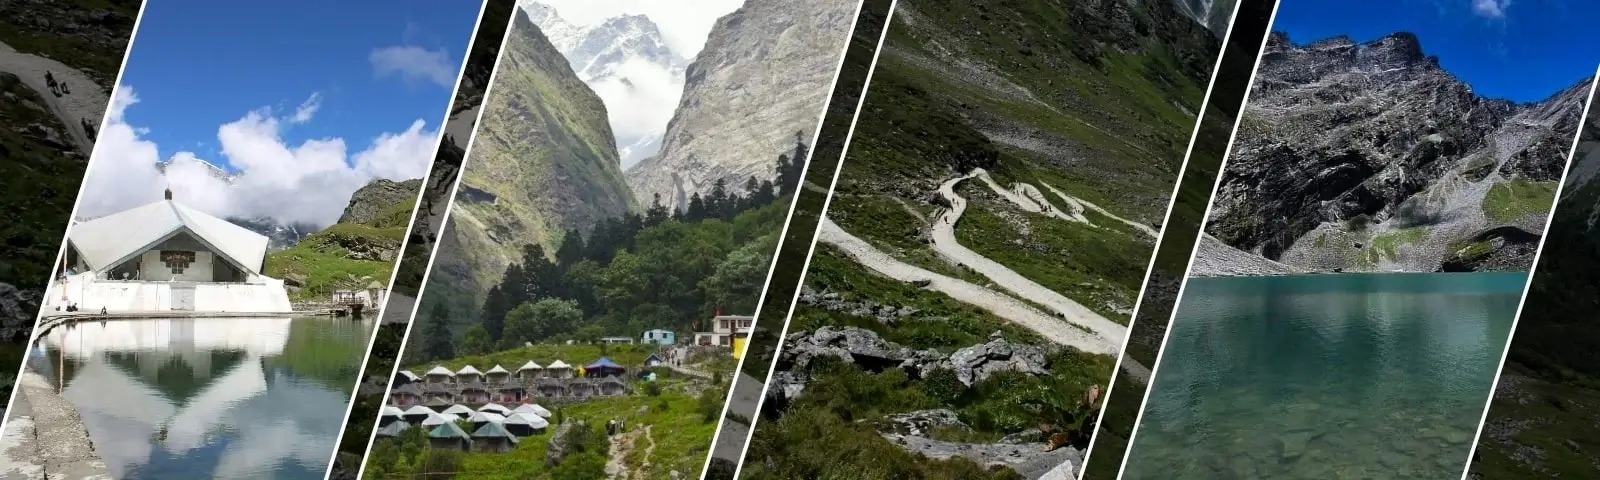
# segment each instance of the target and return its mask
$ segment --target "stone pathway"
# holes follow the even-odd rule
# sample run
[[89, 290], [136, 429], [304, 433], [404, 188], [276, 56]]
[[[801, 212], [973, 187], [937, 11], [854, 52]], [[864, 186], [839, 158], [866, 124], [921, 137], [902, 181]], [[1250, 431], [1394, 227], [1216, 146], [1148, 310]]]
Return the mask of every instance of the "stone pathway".
[[16, 391], [18, 396], [12, 416], [0, 438], [0, 480], [112, 480], [106, 465], [95, 452], [86, 428], [73, 405], [59, 395], [42, 375], [26, 371], [19, 380]]

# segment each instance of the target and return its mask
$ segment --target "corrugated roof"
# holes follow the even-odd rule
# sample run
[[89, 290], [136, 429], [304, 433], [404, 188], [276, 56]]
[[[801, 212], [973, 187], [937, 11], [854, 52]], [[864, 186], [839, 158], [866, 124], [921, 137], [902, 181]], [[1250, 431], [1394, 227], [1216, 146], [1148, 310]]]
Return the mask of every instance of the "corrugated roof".
[[89, 267], [97, 271], [104, 271], [179, 233], [187, 231], [203, 244], [250, 274], [259, 274], [269, 242], [267, 237], [203, 212], [169, 200], [162, 200], [74, 225], [69, 241], [80, 254]]

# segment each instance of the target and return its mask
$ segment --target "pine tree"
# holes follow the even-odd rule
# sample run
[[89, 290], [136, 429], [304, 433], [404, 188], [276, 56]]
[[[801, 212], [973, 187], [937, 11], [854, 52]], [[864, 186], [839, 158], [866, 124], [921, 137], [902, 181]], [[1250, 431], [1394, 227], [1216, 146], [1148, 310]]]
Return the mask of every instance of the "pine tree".
[[449, 326], [448, 312], [442, 303], [435, 303], [424, 329], [424, 355], [433, 359], [446, 359], [454, 356], [452, 338]]
[[644, 224], [647, 227], [658, 225], [671, 218], [671, 212], [663, 205], [660, 193], [655, 193], [653, 202], [647, 211]]
[[706, 201], [706, 208], [710, 216], [715, 218], [730, 219], [735, 209], [731, 204], [726, 182], [725, 178], [719, 178], [714, 183], [709, 197]]
[[683, 220], [689, 222], [697, 222], [706, 218], [708, 209], [706, 203], [702, 198], [698, 192], [693, 194], [687, 207], [683, 215]]
[[560, 270], [564, 272], [567, 268], [583, 259], [585, 250], [584, 245], [584, 240], [578, 229], [574, 228], [566, 231], [561, 243], [556, 253], [556, 263]]

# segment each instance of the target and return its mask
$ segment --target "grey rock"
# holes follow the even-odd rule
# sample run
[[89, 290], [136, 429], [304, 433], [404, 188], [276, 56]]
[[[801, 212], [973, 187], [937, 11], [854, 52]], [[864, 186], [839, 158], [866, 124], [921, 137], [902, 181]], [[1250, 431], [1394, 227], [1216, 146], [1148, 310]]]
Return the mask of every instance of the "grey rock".
[[1000, 332], [996, 332], [990, 336], [990, 342], [960, 349], [949, 356], [948, 363], [962, 383], [969, 387], [986, 379], [997, 372], [1012, 371], [1040, 375], [1048, 374], [1049, 362], [1042, 350], [1034, 346], [1013, 344], [1000, 337]]

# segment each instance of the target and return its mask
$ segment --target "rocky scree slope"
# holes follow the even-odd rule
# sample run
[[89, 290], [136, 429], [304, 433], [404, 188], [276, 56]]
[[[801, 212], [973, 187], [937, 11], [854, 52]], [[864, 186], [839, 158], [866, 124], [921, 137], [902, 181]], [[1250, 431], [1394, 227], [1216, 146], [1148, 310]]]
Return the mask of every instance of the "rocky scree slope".
[[629, 169], [627, 180], [636, 197], [648, 202], [660, 194], [663, 205], [681, 210], [694, 193], [707, 193], [718, 179], [726, 180], [728, 185], [742, 185], [749, 176], [762, 180], [773, 179], [772, 157], [750, 152], [780, 152], [793, 145], [797, 134], [809, 140], [822, 115], [859, 1], [839, 0], [796, 2], [775, 0], [748, 0], [740, 9], [718, 20], [700, 54], [687, 69], [684, 91], [677, 110], [662, 139], [660, 152]]
[[622, 176], [614, 140], [601, 99], [574, 73], [568, 62], [525, 15], [515, 15], [494, 82], [486, 98], [470, 156], [466, 163], [436, 265], [444, 280], [481, 297], [527, 244], [542, 244], [547, 252], [554, 252], [565, 230], [575, 228], [585, 232], [597, 221], [631, 211], [638, 207]]
[[1269, 39], [1206, 230], [1227, 245], [1300, 269], [1323, 271], [1458, 271], [1526, 269], [1530, 263], [1590, 87], [1586, 79], [1540, 102], [1520, 104], [1481, 96], [1440, 66], [1436, 57], [1426, 55], [1417, 36], [1402, 31], [1362, 44], [1341, 36], [1298, 46], [1282, 32], [1274, 32]]

